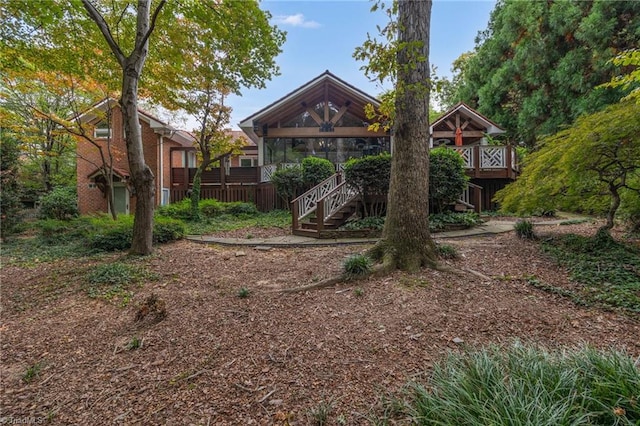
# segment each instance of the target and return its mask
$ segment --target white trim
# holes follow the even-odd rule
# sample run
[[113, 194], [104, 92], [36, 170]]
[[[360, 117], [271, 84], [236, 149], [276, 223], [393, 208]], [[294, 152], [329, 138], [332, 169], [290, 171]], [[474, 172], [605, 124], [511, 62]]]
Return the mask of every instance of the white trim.
[[[255, 156], [241, 156], [240, 155], [238, 165], [239, 163], [239, 167], [257, 167], [258, 165], [258, 158]], [[249, 166], [243, 166], [242, 163], [243, 160], [249, 160], [251, 161], [251, 165]]]
[[478, 122], [482, 124], [486, 130], [486, 134], [493, 135], [502, 134], [506, 132], [506, 131], [499, 127], [498, 127], [475, 111], [466, 105], [461, 103], [452, 109], [446, 112], [439, 118], [431, 124], [430, 129], [430, 134], [433, 134], [433, 129], [434, 127], [459, 110], [465, 113], [466, 115], [471, 116]]

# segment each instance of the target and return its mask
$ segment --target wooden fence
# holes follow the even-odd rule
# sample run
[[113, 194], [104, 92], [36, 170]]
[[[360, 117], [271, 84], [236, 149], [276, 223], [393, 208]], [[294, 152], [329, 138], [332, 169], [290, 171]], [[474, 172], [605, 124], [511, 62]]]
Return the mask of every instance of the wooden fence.
[[[201, 186], [201, 199], [215, 199], [222, 202], [249, 202], [254, 203], [259, 210], [264, 212], [276, 209], [286, 209], [287, 207], [280, 197], [276, 193], [274, 186], [268, 182], [261, 184], [230, 184], [225, 186], [206, 184]], [[179, 188], [171, 189], [170, 198], [170, 202], [177, 202], [189, 197], [191, 193], [190, 189]]]

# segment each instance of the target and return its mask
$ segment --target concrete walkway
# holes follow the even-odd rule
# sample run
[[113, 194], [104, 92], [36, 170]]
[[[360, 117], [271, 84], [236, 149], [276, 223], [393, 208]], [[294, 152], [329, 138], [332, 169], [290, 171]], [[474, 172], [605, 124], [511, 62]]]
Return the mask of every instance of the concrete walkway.
[[[221, 238], [211, 235], [193, 235], [185, 237], [189, 240], [202, 243], [235, 246], [276, 247], [303, 247], [360, 244], [371, 244], [376, 242], [378, 238], [355, 238], [333, 239], [317, 239], [309, 237], [290, 235], [267, 238], [254, 238], [250, 239], [236, 238]], [[508, 221], [490, 220], [480, 225], [469, 229], [432, 233], [434, 239], [458, 238], [498, 234], [512, 231], [514, 228], [515, 221]], [[570, 219], [574, 219], [574, 217], [550, 221], [533, 222], [536, 226], [547, 225], [557, 225]]]

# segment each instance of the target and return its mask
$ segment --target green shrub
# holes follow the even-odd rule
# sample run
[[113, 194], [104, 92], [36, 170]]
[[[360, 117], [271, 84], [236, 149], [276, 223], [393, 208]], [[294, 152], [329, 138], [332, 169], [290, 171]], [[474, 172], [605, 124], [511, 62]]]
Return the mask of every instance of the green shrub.
[[471, 212], [461, 212], [459, 213], [449, 212], [433, 214], [429, 215], [429, 227], [431, 232], [435, 232], [445, 230], [449, 226], [453, 225], [467, 227], [469, 228], [483, 223], [483, 221], [477, 213]]
[[349, 257], [344, 261], [343, 266], [343, 270], [345, 275], [351, 277], [360, 276], [365, 275], [371, 272], [372, 266], [372, 260], [367, 256], [363, 254], [356, 254]]
[[191, 205], [191, 201], [188, 197], [180, 201], [163, 206], [156, 209], [156, 215], [163, 216], [181, 220], [188, 220], [192, 219]]
[[442, 147], [431, 150], [429, 155], [430, 159], [429, 172], [429, 198], [430, 208], [432, 212], [439, 213], [443, 212], [447, 205], [455, 202], [459, 199], [467, 184], [468, 178], [465, 173], [464, 166], [464, 161], [459, 153], [454, 150]]
[[304, 184], [307, 189], [314, 187], [334, 174], [335, 174], [335, 167], [330, 160], [314, 157], [307, 157], [302, 160], [302, 175]]
[[205, 200], [200, 200], [199, 204], [199, 208], [201, 215], [207, 218], [212, 218], [222, 214], [223, 210], [223, 203], [215, 199], [203, 199]]
[[40, 198], [40, 217], [43, 219], [47, 219], [68, 220], [78, 216], [77, 197], [74, 188], [62, 187], [56, 187], [49, 193]]
[[[364, 202], [364, 216], [381, 216], [385, 214], [386, 205], [386, 201], [385, 197], [389, 189], [391, 165], [391, 155], [388, 153], [383, 153], [378, 155], [352, 159], [348, 160], [345, 164], [344, 171], [346, 181], [356, 189]], [[381, 197], [383, 198], [382, 202], [378, 202]]]
[[443, 362], [435, 364], [427, 383], [415, 383], [410, 386], [410, 398], [408, 411], [415, 425], [437, 424], [442, 425], [575, 425], [579, 424], [602, 425], [632, 425], [640, 423], [640, 405], [637, 400], [640, 387], [640, 372], [633, 359], [624, 353], [613, 351], [600, 351], [586, 347], [578, 350], [551, 352], [543, 348], [515, 344], [507, 348], [491, 347], [477, 351], [470, 351], [460, 354], [451, 353]]
[[274, 172], [271, 177], [271, 181], [274, 186], [277, 193], [287, 204], [287, 205], [303, 191], [304, 187], [304, 183], [302, 171], [301, 167], [288, 167], [279, 169]]
[[532, 222], [527, 220], [518, 220], [514, 225], [514, 227], [516, 234], [519, 238], [524, 239], [534, 240], [536, 237], [534, 230], [534, 226]]
[[186, 228], [183, 222], [172, 218], [157, 217], [154, 219], [153, 234], [153, 239], [154, 243], [164, 243], [181, 239], [185, 236]]
[[453, 246], [445, 244], [436, 244], [436, 251], [438, 255], [442, 258], [447, 259], [454, 259], [458, 258], [458, 254], [457, 249]]
[[90, 231], [86, 237], [88, 247], [94, 250], [107, 252], [125, 250], [131, 247], [133, 232], [133, 217], [120, 215], [117, 221], [110, 220], [108, 217], [104, 216], [97, 217], [92, 220], [93, 230]]
[[349, 230], [382, 230], [384, 226], [385, 221], [385, 217], [374, 216], [370, 216], [361, 219], [349, 221], [344, 224], [340, 229]]
[[230, 203], [223, 203], [223, 212], [227, 214], [238, 216], [240, 215], [251, 216], [257, 215], [259, 213], [256, 206], [252, 203], [242, 202], [234, 202]]
[[58, 244], [62, 242], [68, 241], [72, 238], [71, 234], [74, 227], [73, 223], [69, 221], [54, 219], [44, 219], [36, 222], [35, 226], [38, 231], [40, 240], [46, 244]]
[[21, 204], [19, 195], [18, 170], [20, 163], [20, 144], [18, 140], [9, 135], [3, 135], [2, 142], [0, 146], [0, 237], [4, 238], [14, 232], [16, 226], [20, 221], [20, 212]]

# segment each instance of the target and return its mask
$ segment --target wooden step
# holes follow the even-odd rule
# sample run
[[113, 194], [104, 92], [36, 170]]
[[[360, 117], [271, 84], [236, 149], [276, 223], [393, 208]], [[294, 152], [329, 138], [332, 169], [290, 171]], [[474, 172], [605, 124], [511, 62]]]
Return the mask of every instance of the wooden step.
[[316, 230], [302, 229], [295, 229], [293, 230], [292, 231], [293, 235], [309, 237], [314, 238], [319, 238], [319, 234]]

